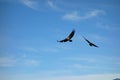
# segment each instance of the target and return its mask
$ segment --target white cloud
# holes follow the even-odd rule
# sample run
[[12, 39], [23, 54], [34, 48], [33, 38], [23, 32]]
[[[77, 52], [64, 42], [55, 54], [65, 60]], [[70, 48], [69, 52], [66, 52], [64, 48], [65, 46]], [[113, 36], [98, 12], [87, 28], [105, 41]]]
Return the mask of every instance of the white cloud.
[[[103, 70], [103, 73], [106, 72], [108, 70], [118, 70], [118, 68], [110, 67], [112, 66], [108, 67], [103, 67], [100, 65], [96, 63], [91, 65], [86, 65], [78, 64], [68, 65], [67, 68], [73, 69], [77, 69], [77, 71], [83, 71], [81, 72], [86, 71], [87, 71], [94, 70], [92, 71], [97, 70]], [[96, 64], [97, 64], [97, 65], [96, 66]], [[105, 70], [106, 70], [106, 71], [105, 71]]]
[[24, 48], [26, 51], [35, 52], [39, 52], [39, 50], [35, 48], [31, 47], [26, 47]]
[[90, 34], [92, 33], [88, 33], [86, 37], [87, 38], [92, 42], [101, 42], [108, 43], [110, 41], [108, 37], [94, 33]]
[[82, 18], [86, 19], [98, 16], [106, 13], [104, 12], [106, 11], [100, 10], [94, 10], [89, 12]]
[[1, 57], [0, 60], [0, 67], [10, 67], [15, 66], [16, 62], [16, 60], [12, 58], [6, 57]]
[[57, 10], [58, 10], [60, 9], [56, 6], [55, 2], [54, 4], [51, 0], [48, 0], [47, 3], [50, 8]]
[[13, 76], [16, 77], [11, 79], [16, 80], [22, 80], [20, 79], [25, 80], [112, 80], [118, 78], [120, 78], [120, 74], [92, 74], [86, 75], [74, 76], [70, 75], [72, 76], [41, 76], [37, 74], [29, 75], [24, 75], [26, 74], [22, 75], [17, 75]]
[[[82, 57], [84, 58], [78, 57], [73, 57], [63, 58], [63, 61], [66, 62], [66, 61], [73, 62], [74, 60], [74, 65], [73, 63], [71, 64], [66, 65], [66, 67], [74, 69], [83, 70], [94, 70], [98, 69], [96, 70], [102, 69], [106, 70], [107, 72], [107, 70], [112, 71], [110, 70], [114, 71], [112, 70], [116, 71], [114, 70], [119, 70], [120, 65], [120, 61], [119, 57], [114, 57], [110, 58], [112, 57], [102, 56], [101, 56], [94, 58], [95, 59], [88, 57], [90, 58], [85, 57], [87, 58]], [[88, 64], [89, 65], [85, 65], [87, 62]], [[86, 63], [84, 64], [80, 64], [82, 63]], [[100, 66], [103, 65], [105, 66]]]
[[10, 67], [23, 66], [31, 66], [29, 67], [35, 66], [39, 66], [40, 63], [41, 62], [34, 59], [27, 59], [26, 55], [23, 55], [22, 58], [18, 57], [17, 58], [17, 59], [10, 57], [0, 57], [0, 67]]
[[76, 76], [67, 76], [55, 77], [51, 78], [41, 79], [42, 80], [49, 80], [47, 79], [52, 80], [112, 80], [116, 78], [119, 78], [120, 76], [120, 74], [92, 74], [94, 75], [90, 75]]
[[[120, 64], [120, 56], [115, 56], [109, 57], [101, 56], [101, 58], [103, 62], [104, 63], [108, 63], [115, 66], [120, 66], [119, 62]], [[100, 56], [99, 55], [99, 57], [100, 57]]]
[[25, 58], [27, 58], [27, 56], [28, 55], [24, 54], [20, 57]]
[[58, 52], [58, 50], [54, 48], [44, 48], [43, 51], [46, 52]]
[[35, 9], [33, 10], [38, 10], [39, 5], [37, 1], [35, 0], [20, 0], [23, 4], [30, 8]]
[[100, 23], [99, 24], [98, 22], [96, 26], [101, 29], [107, 30], [111, 31], [109, 30], [120, 30], [120, 25], [113, 25], [112, 23], [112, 25]]
[[79, 14], [77, 13], [79, 12], [74, 12], [66, 14], [63, 16], [63, 19], [70, 20], [80, 20], [81, 18]]
[[84, 70], [95, 69], [97, 67], [89, 66], [85, 66], [78, 64], [74, 64], [70, 66], [67, 66], [71, 68], [76, 68], [80, 70], [80, 71]]
[[96, 62], [96, 59], [91, 58], [87, 58], [75, 57], [68, 57], [70, 58], [65, 58], [64, 60], [77, 61], [82, 61], [83, 63], [83, 61], [92, 63]]
[[93, 10], [89, 12], [88, 12], [83, 16], [80, 15], [77, 11], [75, 12], [65, 14], [62, 18], [66, 20], [78, 20], [76, 21], [81, 20], [83, 20], [91, 18], [96, 17], [100, 15], [106, 13], [102, 10]]
[[57, 69], [55, 70], [51, 70], [43, 71], [40, 73], [38, 73], [44, 76], [42, 77], [47, 76], [60, 76], [72, 74], [72, 71], [71, 70], [61, 69], [62, 70]]
[[31, 60], [33, 59], [29, 60], [25, 60], [23, 64], [26, 66], [38, 66], [40, 63], [36, 60]]

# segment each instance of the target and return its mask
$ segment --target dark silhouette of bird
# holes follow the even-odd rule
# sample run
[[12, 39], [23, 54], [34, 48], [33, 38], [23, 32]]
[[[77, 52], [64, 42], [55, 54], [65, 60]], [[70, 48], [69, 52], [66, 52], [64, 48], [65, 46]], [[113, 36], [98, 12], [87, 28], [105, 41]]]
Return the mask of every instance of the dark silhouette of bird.
[[87, 41], [90, 46], [98, 47], [98, 46], [94, 44], [87, 39], [83, 36], [83, 38]]
[[68, 42], [66, 41], [72, 42], [71, 38], [74, 36], [75, 32], [74, 28], [71, 33], [70, 33], [68, 37], [62, 40], [56, 42]]

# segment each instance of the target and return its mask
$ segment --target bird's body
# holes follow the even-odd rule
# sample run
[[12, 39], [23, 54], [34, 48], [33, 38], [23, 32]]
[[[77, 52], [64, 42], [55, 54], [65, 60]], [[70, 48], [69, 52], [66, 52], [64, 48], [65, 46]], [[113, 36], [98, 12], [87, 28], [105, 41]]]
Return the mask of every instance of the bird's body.
[[69, 35], [68, 37], [62, 40], [58, 41], [59, 42], [68, 42], [66, 41], [72, 42], [71, 38], [74, 36], [75, 32], [75, 30], [73, 30]]
[[83, 38], [87, 41], [90, 46], [99, 47], [88, 40], [83, 36]]

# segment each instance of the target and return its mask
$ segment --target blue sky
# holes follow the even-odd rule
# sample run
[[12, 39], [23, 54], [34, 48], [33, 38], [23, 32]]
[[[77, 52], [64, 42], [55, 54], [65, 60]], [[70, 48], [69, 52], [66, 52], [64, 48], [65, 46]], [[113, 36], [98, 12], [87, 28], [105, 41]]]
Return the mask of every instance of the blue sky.
[[[120, 78], [120, 68], [119, 70], [120, 64], [120, 36], [119, 38], [120, 30], [120, 0], [0, 0], [0, 30], [0, 80], [81, 80], [112, 80], [115, 78]], [[59, 43], [56, 41], [63, 39], [68, 36], [74, 28], [76, 32], [73, 38], [73, 42]], [[83, 35], [92, 42], [98, 45], [100, 48], [90, 47], [82, 37]]]

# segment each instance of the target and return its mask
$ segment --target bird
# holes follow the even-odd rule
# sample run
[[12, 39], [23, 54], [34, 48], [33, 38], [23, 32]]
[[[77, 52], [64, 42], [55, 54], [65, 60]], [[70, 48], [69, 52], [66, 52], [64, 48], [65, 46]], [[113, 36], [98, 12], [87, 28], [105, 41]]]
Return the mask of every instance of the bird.
[[64, 42], [68, 42], [66, 41], [72, 42], [71, 38], [74, 36], [75, 32], [74, 28], [71, 33], [70, 32], [69, 36], [64, 39], [59, 41], [57, 39], [57, 42], [62, 42], [60, 43]]
[[87, 39], [83, 36], [83, 38], [87, 41], [90, 46], [98, 47], [98, 46], [94, 44]]

